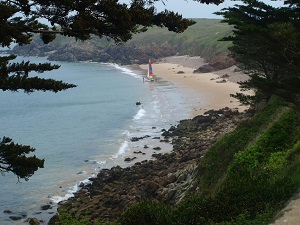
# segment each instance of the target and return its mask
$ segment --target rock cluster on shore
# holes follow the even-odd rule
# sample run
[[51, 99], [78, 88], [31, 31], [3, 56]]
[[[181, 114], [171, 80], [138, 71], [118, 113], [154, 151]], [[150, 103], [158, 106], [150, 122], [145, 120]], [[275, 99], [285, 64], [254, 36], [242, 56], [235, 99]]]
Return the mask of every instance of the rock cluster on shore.
[[[162, 154], [155, 154], [151, 156], [156, 159], [154, 160], [140, 162], [132, 166], [124, 168], [117, 166], [110, 169], [104, 169], [98, 174], [96, 178], [89, 178], [93, 183], [85, 185], [76, 193], [74, 197], [64, 202], [60, 202], [60, 208], [81, 216], [86, 216], [91, 220], [99, 219], [108, 220], [112, 220], [116, 218], [129, 206], [133, 203], [146, 198], [151, 198], [169, 204], [175, 204], [181, 200], [188, 192], [194, 190], [193, 179], [198, 163], [201, 158], [213, 143], [221, 136], [233, 130], [241, 120], [250, 116], [246, 113], [240, 113], [236, 110], [225, 108], [220, 110], [211, 110], [192, 119], [184, 120], [180, 121], [177, 127], [173, 127], [161, 134], [166, 139], [171, 139], [174, 147], [172, 153]], [[51, 225], [60, 218], [56, 214], [49, 223]]]

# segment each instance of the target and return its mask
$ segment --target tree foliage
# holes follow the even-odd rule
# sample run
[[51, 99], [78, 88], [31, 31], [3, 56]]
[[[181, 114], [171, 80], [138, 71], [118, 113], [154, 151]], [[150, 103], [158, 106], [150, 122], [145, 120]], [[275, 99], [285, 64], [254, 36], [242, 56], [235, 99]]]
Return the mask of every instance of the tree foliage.
[[25, 156], [28, 154], [35, 151], [35, 149], [27, 146], [16, 144], [11, 139], [7, 137], [3, 137], [0, 143], [0, 171], [2, 174], [6, 172], [11, 172], [15, 174], [20, 178], [27, 180], [31, 176], [33, 175], [35, 171], [39, 168], [43, 168], [44, 160], [37, 159], [35, 155], [31, 156]]
[[299, 17], [300, 7], [299, 3], [295, 1], [286, 1], [284, 7], [276, 8], [257, 0], [244, 0], [242, 5], [235, 5], [234, 7], [226, 8], [216, 14], [223, 15], [225, 19], [223, 21], [234, 27], [233, 35], [222, 39], [228, 41], [232, 41], [233, 45], [230, 49], [233, 56], [241, 68], [249, 72], [250, 76], [250, 80], [240, 83], [242, 89], [247, 90], [251, 89], [255, 91], [256, 96], [249, 96], [239, 93], [233, 96], [241, 100], [241, 102], [248, 104], [263, 99], [269, 99], [273, 94], [281, 97], [287, 101], [292, 103], [296, 106], [300, 106], [300, 92], [299, 88], [300, 84], [300, 21]]

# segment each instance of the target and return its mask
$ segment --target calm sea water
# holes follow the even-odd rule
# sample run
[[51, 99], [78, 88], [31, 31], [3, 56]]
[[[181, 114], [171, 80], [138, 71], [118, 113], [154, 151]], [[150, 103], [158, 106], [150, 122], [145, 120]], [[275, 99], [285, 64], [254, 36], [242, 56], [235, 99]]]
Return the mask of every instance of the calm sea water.
[[[38, 75], [42, 77], [51, 78], [78, 85], [78, 87], [58, 93], [44, 92], [35, 92], [28, 95], [23, 92], [1, 92], [0, 97], [1, 104], [0, 109], [0, 137], [6, 136], [10, 137], [17, 143], [35, 147], [35, 156], [45, 159], [45, 167], [37, 171], [27, 182], [22, 180], [18, 183], [17, 177], [12, 174], [6, 174], [0, 177], [1, 186], [0, 197], [0, 224], [4, 225], [19, 224], [24, 224], [24, 220], [29, 217], [35, 217], [46, 222], [56, 213], [56, 203], [71, 196], [73, 192], [77, 190], [80, 182], [86, 182], [89, 177], [95, 176], [101, 168], [110, 168], [115, 165], [126, 166], [124, 158], [132, 155], [132, 151], [140, 148], [145, 144], [154, 145], [152, 137], [159, 136], [162, 128], [167, 129], [173, 124], [177, 124], [180, 119], [188, 118], [190, 107], [185, 105], [184, 95], [177, 90], [174, 86], [166, 82], [143, 82], [141, 74], [116, 65], [86, 62], [69, 63], [65, 62], [51, 62], [61, 65], [60, 69]], [[130, 137], [140, 137], [150, 134], [151, 138], [136, 143], [130, 142]], [[33, 62], [43, 62], [47, 59], [34, 57], [22, 58], [18, 60], [29, 60]], [[52, 209], [46, 210], [41, 210], [41, 205], [51, 204]], [[9, 216], [22, 216], [23, 219], [16, 221], [11, 220]], [[142, 107], [134, 105], [136, 101], [142, 101]], [[8, 209], [12, 213], [4, 213]], [[155, 75], [155, 66], [153, 68]]]

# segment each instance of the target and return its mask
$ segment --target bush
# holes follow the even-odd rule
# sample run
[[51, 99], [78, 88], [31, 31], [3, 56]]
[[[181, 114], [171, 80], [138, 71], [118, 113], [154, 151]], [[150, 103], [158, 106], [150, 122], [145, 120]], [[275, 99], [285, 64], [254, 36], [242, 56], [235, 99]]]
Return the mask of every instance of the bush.
[[157, 203], [151, 200], [145, 200], [134, 204], [124, 211], [120, 218], [120, 221], [122, 225], [165, 225], [172, 224], [171, 216], [172, 212], [171, 208], [161, 203]]

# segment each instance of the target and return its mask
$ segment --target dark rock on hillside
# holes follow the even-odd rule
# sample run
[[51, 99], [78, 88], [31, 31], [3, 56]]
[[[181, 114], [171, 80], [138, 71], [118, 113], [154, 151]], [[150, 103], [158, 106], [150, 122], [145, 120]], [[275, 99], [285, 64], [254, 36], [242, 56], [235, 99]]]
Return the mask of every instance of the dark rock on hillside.
[[20, 46], [15, 46], [11, 53], [20, 55], [39, 56], [47, 56], [49, 61], [67, 61], [71, 62], [78, 61], [90, 61], [110, 63], [116, 63], [126, 65], [148, 63], [149, 58], [154, 59], [175, 55], [177, 51], [176, 47], [175, 47], [169, 43], [165, 42], [161, 44], [151, 43], [146, 44], [136, 43], [118, 45], [112, 44], [100, 45], [94, 40], [82, 42], [77, 42], [71, 41], [64, 44], [53, 42], [46, 45], [38, 38], [34, 38], [30, 45]]
[[235, 60], [234, 59], [230, 57], [229, 52], [223, 52], [217, 54], [211, 59], [209, 60], [208, 64], [206, 64], [198, 68], [198, 69], [193, 72], [195, 73], [205, 73], [212, 72], [228, 68], [236, 64]]
[[[117, 166], [110, 169], [101, 170], [97, 177], [91, 178], [92, 184], [88, 184], [75, 194], [76, 195], [59, 207], [80, 216], [87, 216], [91, 222], [96, 219], [105, 220], [114, 220], [130, 205], [142, 199], [151, 198], [171, 205], [175, 204], [183, 198], [187, 193], [191, 191], [195, 192], [193, 184], [194, 178], [199, 160], [213, 143], [222, 135], [235, 129], [238, 123], [250, 115], [226, 108], [225, 108], [217, 111], [213, 110], [206, 113], [206, 115], [198, 116], [192, 119], [180, 121], [177, 127], [172, 127], [164, 133], [173, 138], [173, 152], [166, 154], [154, 154], [152, 155], [155, 160], [146, 161], [124, 168]], [[55, 217], [57, 222], [58, 216]]]

